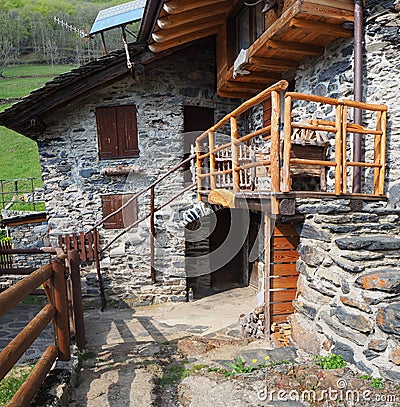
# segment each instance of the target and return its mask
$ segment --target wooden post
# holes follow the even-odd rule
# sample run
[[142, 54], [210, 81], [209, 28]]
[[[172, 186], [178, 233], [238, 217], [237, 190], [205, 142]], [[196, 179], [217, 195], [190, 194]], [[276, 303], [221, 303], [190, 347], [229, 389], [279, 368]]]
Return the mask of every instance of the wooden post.
[[271, 218], [266, 212], [264, 215], [264, 305], [265, 327], [265, 331], [264, 333], [266, 342], [270, 340], [271, 321], [270, 292], [270, 279], [271, 257]]
[[155, 248], [154, 244], [155, 232], [155, 221], [154, 217], [155, 203], [155, 195], [154, 186], [153, 186], [150, 191], [150, 260], [151, 274], [151, 278], [152, 284], [156, 284], [155, 262]]
[[342, 190], [343, 194], [347, 194], [347, 124], [348, 108], [347, 106], [343, 106], [342, 113]]
[[279, 128], [280, 112], [280, 108], [279, 93], [274, 90], [271, 94], [272, 107], [271, 122], [271, 163], [270, 167], [271, 171], [271, 204], [272, 214], [279, 214], [279, 206], [278, 202], [276, 198], [276, 193], [281, 192], [280, 185], [280, 132]]
[[291, 137], [292, 132], [291, 121], [292, 119], [291, 115], [292, 109], [292, 100], [291, 96], [286, 96], [284, 106], [284, 143], [283, 156], [282, 179], [282, 192], [290, 192], [291, 188], [290, 164], [291, 146], [292, 148]]
[[196, 147], [196, 157], [197, 155], [196, 164], [197, 180], [198, 200], [201, 201], [201, 196], [200, 192], [202, 189], [202, 180], [201, 176], [202, 172], [202, 161], [200, 157], [202, 155], [201, 153], [201, 149], [200, 142], [197, 138], [195, 143]]
[[335, 161], [336, 165], [335, 170], [335, 194], [338, 195], [341, 193], [342, 187], [342, 172], [341, 174], [342, 168], [342, 122], [341, 124], [343, 113], [343, 106], [337, 104], [336, 109], [336, 120], [335, 124], [336, 128], [335, 139]]
[[28, 406], [30, 402], [33, 398], [39, 389], [51, 367], [54, 363], [58, 355], [58, 350], [56, 346], [49, 346], [43, 354], [28, 377], [11, 400], [7, 405], [9, 407], [23, 407]]
[[216, 177], [214, 173], [216, 169], [214, 149], [215, 149], [215, 136], [214, 132], [208, 132], [209, 149], [210, 155], [209, 159], [210, 165], [210, 171], [209, 169], [210, 175], [210, 186], [211, 190], [216, 189]]
[[381, 119], [382, 140], [381, 138], [381, 151], [380, 158], [381, 160], [380, 165], [381, 163], [380, 174], [379, 179], [378, 194], [384, 194], [385, 168], [386, 170], [386, 139], [387, 133], [386, 135], [387, 129], [387, 112], [383, 110], [382, 114]]
[[70, 360], [71, 356], [70, 351], [70, 335], [68, 313], [68, 302], [67, 295], [66, 278], [65, 274], [66, 270], [64, 260], [57, 258], [51, 259], [51, 265], [54, 273], [53, 277], [54, 297], [56, 311], [55, 324], [57, 336], [57, 342], [60, 354], [59, 356], [60, 360], [65, 361]]
[[237, 117], [230, 117], [231, 131], [231, 143], [232, 165], [232, 174], [233, 188], [233, 192], [240, 192], [240, 175], [238, 169], [239, 164], [239, 160], [238, 137], [239, 139], [238, 128]]
[[[381, 164], [381, 147], [382, 135], [380, 134], [374, 136], [374, 164]], [[380, 174], [380, 168], [375, 168], [374, 171], [374, 194], [379, 194]], [[376, 130], [381, 131], [382, 112], [377, 112], [377, 117]]]
[[76, 344], [79, 349], [83, 349], [86, 343], [82, 299], [82, 292], [80, 270], [80, 256], [78, 250], [72, 250], [68, 252], [68, 260], [70, 268], [70, 277], [72, 285], [72, 296], [73, 312], [75, 328]]
[[[93, 231], [93, 250], [94, 258], [96, 264], [96, 268], [99, 285], [101, 302], [101, 310], [102, 312], [106, 309], [107, 302], [105, 294], [103, 278], [101, 273], [100, 260], [100, 241], [99, 232], [97, 228], [96, 227]], [[91, 237], [92, 235], [91, 233], [88, 233], [88, 237]], [[89, 249], [91, 249], [91, 244], [89, 240]]]

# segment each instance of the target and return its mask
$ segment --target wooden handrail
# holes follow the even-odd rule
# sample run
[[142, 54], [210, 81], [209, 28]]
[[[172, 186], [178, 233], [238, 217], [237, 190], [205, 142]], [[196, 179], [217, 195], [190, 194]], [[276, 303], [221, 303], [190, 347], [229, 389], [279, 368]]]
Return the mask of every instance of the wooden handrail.
[[24, 407], [28, 406], [30, 402], [38, 391], [46, 376], [49, 371], [56, 360], [59, 352], [57, 347], [51, 344], [46, 350], [38, 361], [30, 374], [8, 404], [7, 407]]
[[5, 291], [0, 294], [0, 317], [2, 316], [16, 306], [20, 301], [46, 281], [52, 276], [53, 272], [51, 265], [47, 264], [13, 285]]

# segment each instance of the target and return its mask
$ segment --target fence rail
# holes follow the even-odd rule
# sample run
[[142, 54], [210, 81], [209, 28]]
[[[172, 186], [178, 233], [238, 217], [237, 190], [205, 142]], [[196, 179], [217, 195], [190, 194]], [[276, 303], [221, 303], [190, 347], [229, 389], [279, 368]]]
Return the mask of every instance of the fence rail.
[[[74, 249], [65, 254], [60, 253], [51, 259], [50, 263], [34, 271], [0, 294], [0, 317], [9, 312], [22, 300], [40, 286], [43, 285], [49, 302], [15, 337], [0, 353], [0, 380], [2, 380], [47, 326], [51, 321], [54, 325], [54, 343], [49, 345], [27, 379], [9, 403], [8, 407], [24, 407], [28, 405], [41, 385], [54, 362], [58, 360], [70, 360], [71, 327], [77, 344], [81, 348], [85, 345], [85, 341], [79, 268], [79, 253]], [[67, 280], [68, 273], [71, 277], [73, 298], [69, 300]], [[19, 250], [2, 249], [1, 253], [6, 254], [11, 251], [14, 253]], [[70, 326], [71, 319], [73, 327]]]
[[44, 189], [38, 186], [42, 184], [41, 178], [27, 178], [24, 179], [0, 180], [0, 203], [1, 209], [12, 209], [13, 205], [17, 204], [22, 205], [22, 208], [27, 208], [35, 210], [38, 208], [38, 204], [44, 204]]

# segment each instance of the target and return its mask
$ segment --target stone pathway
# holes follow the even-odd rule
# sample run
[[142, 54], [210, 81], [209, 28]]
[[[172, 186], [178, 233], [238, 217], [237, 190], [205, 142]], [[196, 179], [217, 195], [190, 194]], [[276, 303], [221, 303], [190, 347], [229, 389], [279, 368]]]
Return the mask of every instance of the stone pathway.
[[[30, 304], [18, 304], [13, 310], [0, 317], [0, 350], [2, 350], [33, 318], [43, 307], [42, 305]], [[25, 364], [37, 360], [48, 346], [54, 344], [54, 334], [53, 325], [49, 324], [33, 344], [19, 360], [18, 364]]]

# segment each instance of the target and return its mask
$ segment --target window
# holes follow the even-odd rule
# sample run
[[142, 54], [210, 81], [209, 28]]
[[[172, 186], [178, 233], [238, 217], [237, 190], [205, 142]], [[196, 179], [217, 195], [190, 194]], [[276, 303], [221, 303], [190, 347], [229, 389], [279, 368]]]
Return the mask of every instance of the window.
[[[104, 223], [104, 229], [122, 229], [129, 226], [134, 223], [137, 219], [137, 201], [133, 200], [129, 205], [120, 212], [114, 215]], [[118, 209], [130, 199], [134, 195], [128, 194], [115, 194], [113, 195], [105, 195], [101, 196], [102, 202], [103, 218], [109, 215], [113, 212]]]
[[234, 25], [236, 36], [236, 52], [239, 53], [241, 49], [246, 49], [262, 34], [264, 26], [263, 21], [263, 15], [262, 10], [264, 6], [263, 1], [254, 6], [244, 6], [238, 13], [234, 19]]
[[96, 107], [96, 116], [98, 136], [99, 155], [100, 159], [108, 159], [130, 157], [139, 157], [138, 140], [136, 110], [136, 106], [132, 105], [126, 106], [104, 107]]

